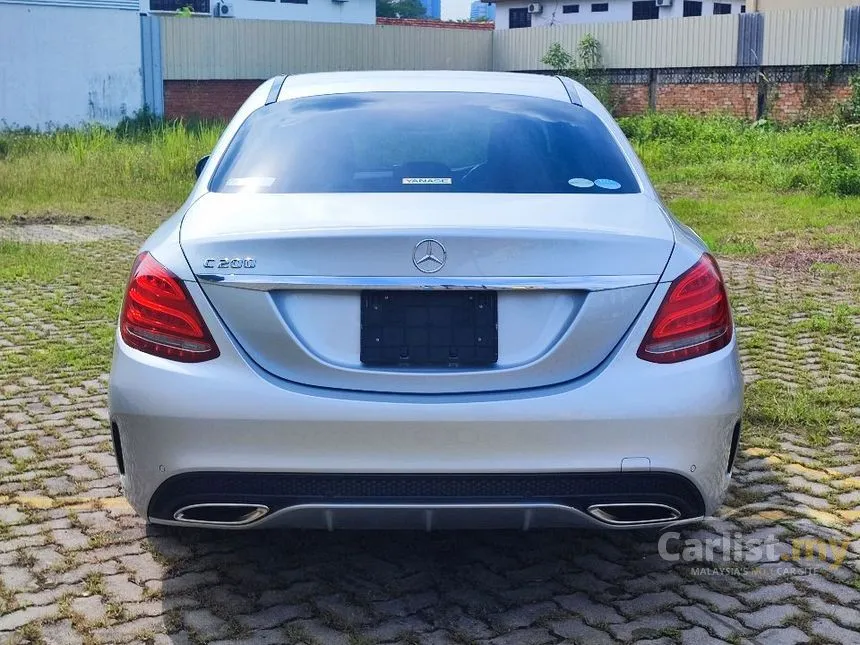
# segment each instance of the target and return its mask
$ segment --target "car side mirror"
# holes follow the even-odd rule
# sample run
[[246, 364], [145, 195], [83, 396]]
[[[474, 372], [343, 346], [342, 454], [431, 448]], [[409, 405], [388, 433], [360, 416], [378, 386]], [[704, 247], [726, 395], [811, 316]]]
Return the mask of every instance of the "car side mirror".
[[207, 162], [209, 161], [210, 155], [206, 155], [199, 159], [195, 167], [195, 177], [199, 178], [203, 171]]

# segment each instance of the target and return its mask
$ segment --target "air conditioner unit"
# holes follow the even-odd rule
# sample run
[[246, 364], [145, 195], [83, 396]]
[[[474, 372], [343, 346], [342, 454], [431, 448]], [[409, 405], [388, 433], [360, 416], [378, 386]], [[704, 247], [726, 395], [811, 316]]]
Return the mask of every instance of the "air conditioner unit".
[[659, 7], [671, 7], [673, 4], [673, 0], [656, 0], [656, 6]]
[[540, 3], [532, 3], [528, 5], [528, 14], [538, 14], [542, 13], [543, 8]]
[[232, 3], [220, 2], [216, 2], [214, 6], [213, 15], [220, 18], [230, 18], [234, 17], [234, 8]]

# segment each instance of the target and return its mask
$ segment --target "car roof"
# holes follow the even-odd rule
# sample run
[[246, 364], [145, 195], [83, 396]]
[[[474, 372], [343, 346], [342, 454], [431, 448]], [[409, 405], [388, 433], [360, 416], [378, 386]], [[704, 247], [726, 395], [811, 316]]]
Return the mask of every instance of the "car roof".
[[447, 71], [371, 71], [367, 72], [333, 72], [292, 75], [287, 76], [277, 97], [279, 101], [312, 96], [349, 93], [378, 92], [468, 92], [516, 95], [551, 99], [571, 103], [571, 98], [560, 78], [545, 75], [497, 72]]

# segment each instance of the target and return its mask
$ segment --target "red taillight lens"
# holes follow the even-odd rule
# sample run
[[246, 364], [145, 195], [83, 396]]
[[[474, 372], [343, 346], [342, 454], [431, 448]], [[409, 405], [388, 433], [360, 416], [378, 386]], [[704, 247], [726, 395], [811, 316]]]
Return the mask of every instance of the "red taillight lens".
[[715, 260], [705, 253], [696, 264], [672, 283], [637, 353], [638, 357], [644, 360], [657, 363], [674, 363], [698, 357], [717, 351], [730, 343], [733, 332], [732, 318], [728, 299], [721, 274]]
[[120, 320], [121, 335], [126, 344], [143, 352], [181, 362], [199, 362], [217, 358], [220, 353], [188, 291], [180, 279], [157, 261], [148, 253], [144, 252], [136, 259], [128, 286]]

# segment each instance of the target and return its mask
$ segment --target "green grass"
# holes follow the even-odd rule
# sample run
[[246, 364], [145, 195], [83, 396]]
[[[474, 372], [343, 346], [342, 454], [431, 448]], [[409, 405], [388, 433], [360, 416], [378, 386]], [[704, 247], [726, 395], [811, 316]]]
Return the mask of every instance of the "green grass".
[[675, 215], [695, 229], [718, 254], [750, 256], [762, 252], [789, 252], [795, 250], [860, 249], [860, 129], [817, 123], [781, 128], [773, 126], [758, 127], [727, 117], [696, 118], [688, 116], [653, 114], [645, 116], [621, 119], [621, 124], [662, 195]]
[[0, 133], [0, 219], [18, 217], [39, 220], [83, 215], [102, 221], [118, 223], [142, 230], [150, 230], [185, 199], [193, 183], [193, 169], [198, 159], [211, 151], [222, 129], [219, 125], [202, 125], [191, 128], [178, 123], [164, 123], [142, 132], [129, 132], [96, 127], [45, 134], [26, 132]]
[[61, 246], [45, 244], [30, 244], [0, 239], [0, 283], [6, 282], [25, 281], [44, 283], [54, 280], [63, 274], [66, 266], [67, 255]]

